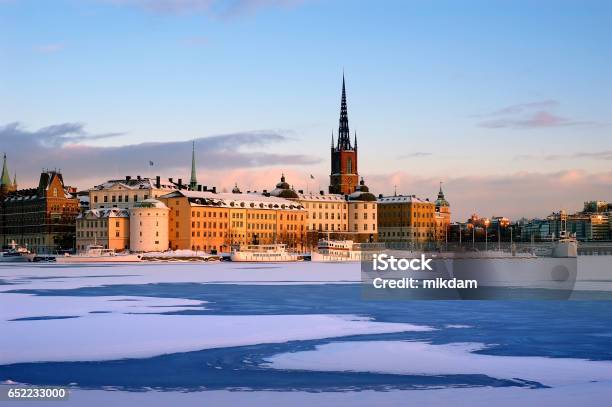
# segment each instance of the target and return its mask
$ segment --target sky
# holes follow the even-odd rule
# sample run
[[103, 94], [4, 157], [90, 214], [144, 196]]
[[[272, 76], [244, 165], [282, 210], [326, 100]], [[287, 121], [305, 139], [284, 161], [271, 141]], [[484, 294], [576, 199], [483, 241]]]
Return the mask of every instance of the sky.
[[535, 217], [562, 209], [578, 211], [585, 200], [612, 200], [612, 3], [608, 1], [482, 1], [204, 0], [0, 0], [0, 152], [6, 152], [11, 173], [16, 172], [20, 187], [34, 186], [42, 168], [60, 168], [67, 183], [85, 189], [108, 179], [134, 175], [189, 178], [192, 140], [196, 142], [198, 182], [224, 190], [237, 183], [244, 190], [272, 189], [282, 172], [296, 189], [327, 189], [330, 168], [329, 149], [332, 130], [337, 135], [342, 75], [346, 78], [350, 130], [357, 133], [359, 142], [359, 172], [375, 194], [400, 193], [435, 199], [441, 180], [455, 220], [463, 220], [475, 211], [482, 216]]

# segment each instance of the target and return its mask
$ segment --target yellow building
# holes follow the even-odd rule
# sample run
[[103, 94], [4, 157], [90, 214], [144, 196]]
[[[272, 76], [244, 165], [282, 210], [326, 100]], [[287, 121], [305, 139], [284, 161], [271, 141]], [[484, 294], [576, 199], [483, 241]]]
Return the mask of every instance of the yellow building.
[[373, 242], [378, 240], [377, 211], [377, 199], [369, 190], [362, 178], [359, 184], [356, 188], [354, 192], [347, 197], [348, 209], [349, 231], [358, 237], [352, 239], [358, 242]]
[[427, 200], [420, 199], [413, 195], [399, 195], [395, 196], [380, 197], [378, 200], [378, 233], [380, 241], [391, 242], [398, 242], [421, 243], [430, 242], [435, 239], [435, 204]]
[[375, 241], [377, 237], [377, 206], [376, 197], [370, 193], [362, 178], [352, 195], [328, 194], [323, 191], [305, 193], [301, 191], [295, 192], [289, 185], [283, 175], [269, 195], [295, 201], [301, 205], [306, 212], [305, 226], [307, 235], [307, 246], [315, 246], [319, 238], [344, 239], [359, 242]]
[[211, 251], [228, 251], [234, 246], [255, 243], [263, 244], [282, 243], [294, 248], [301, 249], [305, 235], [305, 210], [297, 203], [281, 198], [264, 196], [257, 194], [199, 192], [195, 191], [180, 190], [162, 196], [158, 198], [170, 208], [169, 227], [170, 249], [185, 249]]
[[126, 176], [124, 179], [110, 180], [89, 190], [89, 201], [90, 209], [119, 208], [131, 208], [135, 203], [149, 199], [156, 199], [160, 196], [179, 189], [186, 188], [180, 180], [176, 184], [171, 178], [166, 182], [162, 181], [159, 176], [154, 179], [147, 178]]
[[109, 209], [97, 209], [89, 210], [79, 215], [76, 220], [76, 246], [77, 252], [83, 252], [87, 250], [88, 246], [97, 245], [116, 251], [129, 250], [130, 224], [129, 211], [116, 208]]

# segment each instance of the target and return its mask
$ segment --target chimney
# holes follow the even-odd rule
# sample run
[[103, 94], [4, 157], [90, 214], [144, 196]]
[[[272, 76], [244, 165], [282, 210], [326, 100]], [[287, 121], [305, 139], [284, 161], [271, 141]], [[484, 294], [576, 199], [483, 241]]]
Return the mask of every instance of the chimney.
[[300, 194], [303, 194], [303, 190], [298, 190], [299, 195]]
[[266, 193], [267, 195], [267, 191], [265, 188], [263, 191], [264, 196]]
[[178, 188], [179, 190], [182, 189], [182, 180], [180, 177], [178, 180]]
[[173, 183], [173, 178], [168, 178], [169, 182], [172, 183]]
[[141, 180], [141, 176], [139, 175], [137, 175], [137, 180]]
[[212, 188], [212, 192], [215, 193], [216, 193], [216, 187], [213, 186]]
[[158, 176], [156, 176], [156, 188], [159, 189], [161, 188], [161, 178], [158, 174]]
[[322, 190], [318, 191], [320, 192], [320, 195], [324, 195], [324, 191]]
[[378, 198], [379, 196], [379, 199], [381, 199], [383, 198], [383, 194], [379, 194]]
[[205, 184], [202, 188], [202, 189], [204, 192], [208, 191], [207, 187]]
[[197, 190], [198, 192], [202, 192], [202, 185], [197, 185]]
[[130, 181], [131, 180], [131, 176], [127, 175], [125, 178], [126, 181]]

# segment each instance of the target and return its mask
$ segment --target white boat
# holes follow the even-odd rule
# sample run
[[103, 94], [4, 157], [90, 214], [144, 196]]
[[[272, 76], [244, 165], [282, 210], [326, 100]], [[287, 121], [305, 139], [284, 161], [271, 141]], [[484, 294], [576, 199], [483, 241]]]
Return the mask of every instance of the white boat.
[[384, 251], [384, 245], [373, 243], [362, 243], [364, 244], [355, 243], [351, 240], [336, 240], [322, 239], [318, 241], [317, 250], [311, 253], [311, 261], [318, 262], [332, 262], [355, 261], [370, 260], [373, 253]]
[[141, 255], [135, 254], [129, 254], [117, 253], [110, 249], [106, 249], [98, 245], [92, 245], [87, 247], [87, 249], [85, 253], [74, 255], [66, 254], [62, 256], [56, 256], [56, 263], [79, 263], [102, 262], [137, 262], [142, 261]]
[[552, 253], [552, 257], [561, 258], [576, 258], [578, 255], [578, 243], [576, 238], [568, 233], [564, 231], [561, 234], [559, 239], [553, 242]]
[[286, 251], [286, 245], [282, 244], [269, 244], [265, 245], [246, 245], [232, 251], [230, 255], [231, 261], [240, 262], [293, 262], [302, 260], [302, 256], [296, 253], [291, 253]]
[[27, 248], [22, 246], [18, 246], [14, 240], [13, 240], [10, 245], [9, 249], [4, 251], [0, 252], [0, 262], [31, 262], [35, 256], [35, 254], [31, 253]]

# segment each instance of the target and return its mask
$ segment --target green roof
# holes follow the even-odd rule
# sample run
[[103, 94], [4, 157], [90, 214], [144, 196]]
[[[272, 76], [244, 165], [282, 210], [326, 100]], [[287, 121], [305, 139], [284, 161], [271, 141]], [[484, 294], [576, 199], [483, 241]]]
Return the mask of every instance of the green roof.
[[0, 185], [11, 185], [11, 182], [9, 172], [7, 167], [7, 163], [6, 154], [4, 154], [4, 159], [2, 173], [0, 179]]

